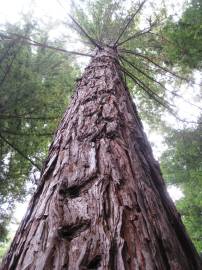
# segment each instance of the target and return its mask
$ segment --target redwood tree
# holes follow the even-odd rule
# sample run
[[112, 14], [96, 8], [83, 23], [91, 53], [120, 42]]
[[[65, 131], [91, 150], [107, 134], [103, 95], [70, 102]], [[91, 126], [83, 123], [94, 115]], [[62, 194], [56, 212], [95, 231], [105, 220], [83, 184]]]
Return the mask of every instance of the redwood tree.
[[[89, 40], [97, 47], [90, 63], [86, 68], [82, 78], [78, 79], [76, 90], [69, 107], [65, 113], [49, 150], [49, 154], [41, 174], [40, 184], [30, 203], [27, 213], [19, 228], [8, 252], [2, 263], [1, 270], [62, 269], [106, 269], [183, 270], [201, 270], [200, 259], [186, 232], [174, 205], [167, 192], [158, 163], [154, 158], [135, 106], [129, 93], [123, 74], [127, 73], [144, 91], [149, 91], [143, 83], [120, 64], [119, 57], [118, 39], [112, 46], [100, 44], [88, 36]], [[156, 98], [156, 94], [150, 91], [151, 97]]]
[[28, 211], [14, 239], [10, 249], [2, 264], [2, 269], [111, 269], [172, 269], [193, 270], [200, 269], [199, 258], [182, 225], [180, 217], [167, 193], [158, 164], [153, 157], [150, 146], [143, 131], [142, 125], [137, 113], [136, 108], [124, 83], [116, 49], [107, 47], [98, 50], [77, 85], [76, 91], [69, 107], [62, 120], [49, 151], [49, 155], [43, 170], [40, 184], [30, 203]]

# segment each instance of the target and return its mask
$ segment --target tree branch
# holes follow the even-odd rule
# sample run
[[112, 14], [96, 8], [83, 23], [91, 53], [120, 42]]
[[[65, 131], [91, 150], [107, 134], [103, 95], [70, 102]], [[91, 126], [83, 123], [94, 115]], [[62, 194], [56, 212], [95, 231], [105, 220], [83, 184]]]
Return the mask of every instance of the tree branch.
[[5, 58], [9, 55], [9, 52], [14, 45], [15, 43], [15, 41], [14, 41], [10, 42], [10, 43], [7, 47], [4, 54], [2, 55], [0, 59], [0, 63], [2, 63]]
[[33, 161], [33, 160], [28, 157], [20, 150], [14, 145], [7, 140], [4, 136], [2, 136], [1, 132], [0, 134], [0, 138], [7, 144], [12, 148], [25, 159], [27, 160], [34, 166], [39, 170], [41, 170], [40, 166]]
[[141, 86], [142, 89], [148, 93], [150, 93], [150, 97], [151, 96], [157, 100], [161, 105], [170, 110], [173, 110], [168, 106], [174, 106], [167, 101], [163, 99], [150, 88], [143, 82], [139, 79], [133, 74], [128, 71], [128, 70], [124, 68], [126, 72], [127, 71], [128, 72], [128, 76], [130, 76], [133, 81], [137, 84], [139, 85], [137, 86]]
[[146, 28], [137, 32], [133, 35], [129, 37], [125, 40], [117, 44], [117, 48], [118, 47], [131, 40], [132, 39], [134, 39], [147, 33], [149, 33], [152, 28], [151, 27], [147, 27], [149, 28]]
[[79, 23], [69, 14], [68, 15], [70, 18], [81, 31], [89, 40], [94, 46], [99, 48], [100, 50], [101, 48], [101, 46], [91, 37], [89, 35]]
[[[202, 123], [202, 122], [188, 121], [177, 116], [177, 115], [170, 107], [160, 100], [158, 99], [160, 98], [155, 92], [155, 96], [153, 90], [151, 93], [151, 89], [146, 86], [143, 82], [139, 80], [132, 74], [123, 67], [121, 65], [121, 68], [123, 71], [124, 72], [145, 92], [146, 92], [149, 97], [155, 100], [155, 101], [166, 109], [172, 115], [178, 120], [181, 122], [189, 124], [196, 124], [201, 125]], [[145, 89], [145, 85], [146, 87], [148, 89]]]
[[144, 55], [134, 51], [124, 49], [120, 49], [120, 51], [125, 53], [134, 55], [138, 57], [138, 56], [145, 59], [149, 62], [150, 62], [155, 66], [166, 72], [179, 79], [186, 81], [188, 83], [192, 82], [190, 83], [197, 85], [202, 86], [202, 84], [198, 84], [191, 80], [191, 81], [186, 78], [181, 76], [170, 70], [165, 67], [163, 67], [155, 62], [149, 57], [146, 55]]
[[65, 49], [56, 47], [46, 44], [38, 42], [29, 38], [25, 36], [14, 33], [10, 33], [10, 36], [7, 36], [8, 41], [13, 39], [11, 35], [16, 36], [25, 41], [27, 45], [28, 44], [34, 46], [45, 48], [47, 48], [53, 50], [59, 51], [64, 53], [73, 54], [83, 56], [93, 57], [91, 56], [93, 55], [84, 53], [74, 51], [70, 51]]
[[4, 83], [11, 70], [11, 68], [18, 53], [21, 47], [20, 47], [16, 50], [18, 51], [15, 51], [12, 58], [10, 63], [6, 66], [6, 71], [4, 73], [3, 77], [0, 82], [0, 86], [1, 88]]
[[[127, 84], [126, 75], [123, 71], [124, 79], [125, 87], [127, 87]], [[121, 55], [118, 55], [120, 61], [123, 66], [124, 66], [124, 63], [121, 57]]]
[[118, 45], [117, 44], [123, 35], [130, 24], [134, 19], [136, 15], [140, 12], [143, 6], [146, 2], [148, 0], [145, 0], [141, 2], [138, 9], [137, 10], [131, 17], [121, 32], [114, 44], [114, 47]]
[[202, 108], [185, 99], [180, 95], [172, 91], [167, 88], [160, 82], [156, 80], [152, 77], [150, 76], [146, 73], [137, 67], [132, 63], [124, 57], [121, 54], [120, 56], [121, 58], [132, 67], [149, 79], [154, 82], [161, 86], [163, 89], [167, 91], [173, 95], [178, 97], [185, 101], [186, 103], [191, 105], [201, 110], [202, 110]]
[[5, 133], [17, 136], [35, 136], [33, 135], [41, 137], [45, 136], [43, 137], [49, 136], [53, 136], [54, 134], [54, 132], [50, 133], [28, 133], [18, 132], [20, 133], [7, 129], [0, 129], [1, 134], [2, 133]]
[[44, 121], [49, 120], [55, 120], [60, 118], [58, 117], [36, 117], [32, 116], [34, 117], [29, 117], [22, 115], [12, 115], [0, 114], [0, 119], [16, 119], [31, 120], [42, 120], [42, 121], [46, 120]]

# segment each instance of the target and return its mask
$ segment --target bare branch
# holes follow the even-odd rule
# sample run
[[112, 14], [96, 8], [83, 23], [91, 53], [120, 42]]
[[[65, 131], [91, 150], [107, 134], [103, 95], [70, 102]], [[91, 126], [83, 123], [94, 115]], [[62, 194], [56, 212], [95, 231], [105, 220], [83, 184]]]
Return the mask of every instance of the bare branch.
[[124, 33], [130, 24], [134, 19], [136, 15], [140, 12], [143, 6], [146, 2], [148, 0], [145, 0], [141, 2], [138, 9], [137, 10], [131, 17], [125, 26], [117, 39], [114, 44], [114, 48], [115, 47]]
[[19, 147], [17, 147], [10, 142], [0, 133], [0, 138], [7, 144], [12, 148], [25, 159], [27, 160], [35, 167], [39, 170], [41, 170], [40, 166], [37, 164], [31, 159], [27, 156], [20, 150], [17, 148]]
[[130, 75], [136, 83], [137, 84], [140, 86], [141, 85], [142, 90], [144, 87], [144, 92], [145, 90], [148, 94], [149, 92], [151, 96], [159, 101], [159, 104], [161, 101], [161, 105], [172, 110], [169, 106], [174, 106], [167, 101], [162, 98], [157, 94], [142, 81], [135, 76], [135, 75], [131, 73], [127, 70], [125, 69], [128, 73], [128, 75]]
[[[144, 85], [142, 81], [138, 80], [137, 79], [136, 77], [123, 67], [121, 67], [122, 71], [126, 73], [126, 75], [130, 77], [143, 91], [147, 93], [147, 95], [155, 101], [162, 106], [172, 115], [178, 120], [181, 122], [189, 124], [193, 124], [202, 125], [202, 122], [188, 121], [184, 119], [182, 119], [178, 116], [177, 115], [170, 107], [160, 100], [157, 98], [161, 98], [157, 95], [152, 95], [154, 94], [153, 90], [151, 93], [151, 90], [148, 86]], [[144, 87], [146, 86], [146, 88]]]
[[[68, 14], [69, 17], [80, 30], [89, 40], [94, 46], [100, 48], [101, 50], [101, 46], [91, 37], [90, 36], [87, 32], [70, 14]], [[59, 0], [57, 0], [58, 4], [65, 10], [66, 10], [65, 8]], [[75, 6], [73, 2], [72, 1], [72, 5]]]
[[197, 85], [202, 86], [202, 84], [198, 84], [191, 80], [189, 80], [186, 78], [181, 76], [170, 70], [165, 67], [163, 67], [157, 63], [152, 60], [151, 58], [146, 55], [141, 54], [135, 51], [128, 50], [124, 49], [120, 49], [120, 51], [125, 53], [135, 55], [135, 56], [140, 57], [146, 60], [151, 63], [155, 66], [166, 72], [179, 79], [182, 80], [186, 81], [187, 83], [191, 83]]
[[25, 36], [14, 33], [10, 33], [10, 36], [6, 36], [7, 40], [11, 40], [14, 38], [11, 36], [16, 36], [25, 41], [26, 43], [27, 44], [39, 47], [46, 48], [53, 50], [59, 51], [65, 53], [78, 55], [83, 56], [93, 57], [91, 56], [93, 55], [84, 53], [74, 51], [70, 51], [62, 48], [57, 47], [42, 43], [38, 42], [34, 40], [32, 40], [32, 39]]
[[125, 40], [124, 41], [117, 44], [117, 47], [120, 46], [129, 41], [132, 39], [134, 39], [143, 35], [144, 35], [148, 33], [150, 33], [150, 32], [152, 28], [156, 23], [155, 21], [152, 25], [144, 29], [137, 32], [133, 35], [129, 37]]
[[[149, 97], [152, 98], [158, 103], [167, 109], [170, 110], [170, 108], [165, 104], [161, 101], [156, 98], [159, 96], [157, 95], [156, 94], [157, 97], [155, 97], [148, 87], [147, 88], [147, 85], [145, 89], [145, 84], [144, 84], [139, 80], [131, 73], [126, 69], [122, 67], [121, 68], [126, 74], [128, 76], [141, 88], [144, 92], [146, 92]], [[147, 90], [149, 89], [149, 91]]]
[[16, 132], [11, 130], [5, 129], [0, 129], [0, 132], [3, 133], [9, 134], [17, 136], [35, 136], [44, 137], [53, 136], [54, 134], [54, 132], [50, 133], [30, 133]]
[[[126, 75], [123, 71], [124, 78], [124, 82], [126, 88], [127, 86], [127, 84]], [[121, 57], [121, 55], [118, 55], [120, 61], [123, 67], [124, 67], [124, 63]]]
[[49, 120], [54, 120], [59, 119], [59, 115], [58, 117], [42, 117], [44, 116], [40, 117], [36, 116], [35, 118], [35, 116], [31, 117], [22, 115], [14, 115], [0, 114], [0, 119], [16, 119], [31, 120], [40, 120], [44, 121]]
[[84, 34], [94, 46], [99, 48], [100, 50], [101, 48], [101, 46], [91, 37], [89, 35], [83, 27], [69, 14], [68, 15], [75, 24], [81, 31], [83, 34], [84, 32]]
[[121, 58], [132, 67], [149, 79], [154, 82], [161, 86], [162, 88], [170, 93], [175, 96], [182, 99], [183, 100], [187, 103], [201, 110], [202, 110], [202, 108], [185, 99], [180, 95], [172, 91], [167, 88], [160, 82], [156, 80], [152, 77], [150, 76], [146, 73], [134, 65], [128, 60], [122, 56], [120, 55]]

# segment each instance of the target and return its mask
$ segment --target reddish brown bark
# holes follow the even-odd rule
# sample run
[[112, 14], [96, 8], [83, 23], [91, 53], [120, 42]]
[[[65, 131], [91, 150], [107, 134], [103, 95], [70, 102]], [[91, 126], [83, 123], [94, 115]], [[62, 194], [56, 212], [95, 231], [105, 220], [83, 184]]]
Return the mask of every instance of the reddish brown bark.
[[83, 269], [158, 270], [201, 270], [199, 258], [183, 227], [180, 217], [167, 193], [158, 164], [153, 157], [151, 148], [143, 131], [142, 125], [128, 91], [123, 82], [116, 52], [108, 47], [97, 53], [90, 64], [86, 69], [82, 78], [78, 83], [75, 94], [69, 108], [66, 112], [50, 148], [49, 155], [41, 177], [41, 182], [31, 202], [26, 215], [13, 241], [10, 249], [2, 264], [1, 270], [14, 270], [68, 269], [72, 270]]

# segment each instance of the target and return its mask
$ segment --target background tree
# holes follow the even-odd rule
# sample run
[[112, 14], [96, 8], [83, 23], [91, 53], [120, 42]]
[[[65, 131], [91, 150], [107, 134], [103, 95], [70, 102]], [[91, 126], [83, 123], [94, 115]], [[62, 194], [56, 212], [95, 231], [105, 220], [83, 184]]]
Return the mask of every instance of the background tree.
[[[201, 213], [202, 195], [200, 191], [202, 183], [201, 172], [201, 116], [198, 120], [198, 125], [185, 125], [185, 127], [181, 129], [172, 129], [168, 131], [166, 142], [169, 149], [161, 156], [161, 164], [167, 183], [177, 185], [183, 192], [184, 197], [177, 202], [177, 207], [181, 214], [185, 225], [193, 241], [200, 252], [202, 251], [202, 234], [201, 230], [202, 218]], [[185, 7], [181, 17], [177, 22], [169, 19], [168, 23], [164, 29], [166, 37], [171, 42], [165, 42], [164, 50], [172, 64], [177, 64], [180, 69], [184, 72], [189, 73], [196, 69], [201, 72], [201, 67], [202, 60], [201, 56], [202, 32], [202, 1], [191, 0]], [[195, 87], [193, 90], [197, 93], [196, 98], [201, 101], [201, 91]]]
[[170, 18], [164, 30], [164, 34], [169, 42], [164, 43], [163, 49], [168, 57], [172, 63], [176, 64], [177, 63], [180, 67], [184, 67], [184, 72], [188, 68], [192, 70], [195, 69], [200, 69], [201, 71], [202, 65], [202, 51], [201, 47], [202, 41], [202, 0], [192, 0], [187, 3], [184, 7], [184, 11], [181, 17], [177, 22]]
[[47, 49], [41, 46], [33, 47], [30, 42], [25, 42], [20, 36], [24, 36], [28, 39], [34, 38], [39, 42], [44, 43], [48, 43], [53, 46], [58, 46], [62, 49], [63, 43], [56, 40], [50, 41], [47, 30], [38, 25], [34, 22], [22, 22], [18, 25], [8, 25], [1, 27], [0, 38], [0, 62], [1, 66], [0, 73], [0, 176], [0, 241], [4, 240], [7, 234], [7, 225], [10, 219], [15, 202], [25, 198], [27, 193], [31, 191], [37, 183], [44, 158], [47, 154], [47, 149], [59, 119], [68, 103], [69, 98], [72, 92], [75, 77], [78, 72], [76, 65], [72, 66], [72, 58], [55, 50]]
[[183, 191], [184, 197], [177, 202], [177, 206], [182, 216], [184, 223], [198, 250], [198, 251], [202, 251], [202, 233], [201, 228], [202, 218], [201, 214], [202, 208], [202, 196], [201, 192], [202, 188], [202, 172], [201, 165], [202, 167], [201, 158], [202, 145], [201, 134], [202, 134], [201, 125], [196, 128], [188, 128], [180, 130], [173, 130], [167, 138], [168, 150], [164, 152], [161, 158], [162, 159], [161, 164], [165, 177], [168, 183], [176, 185]]

